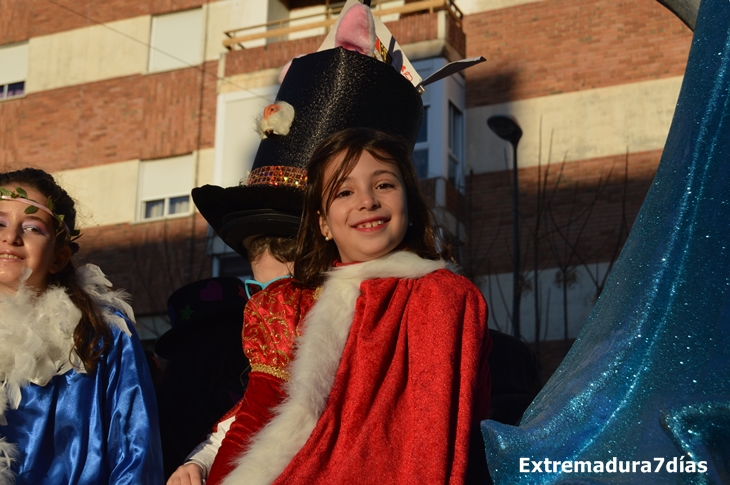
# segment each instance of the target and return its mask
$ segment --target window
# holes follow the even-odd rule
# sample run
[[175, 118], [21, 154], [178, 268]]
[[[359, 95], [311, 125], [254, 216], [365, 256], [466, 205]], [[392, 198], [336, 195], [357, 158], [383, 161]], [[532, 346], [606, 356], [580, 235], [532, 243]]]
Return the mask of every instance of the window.
[[203, 47], [202, 43], [203, 25], [202, 8], [156, 16], [152, 20], [149, 62], [148, 71], [152, 72], [183, 68], [200, 64], [202, 60]]
[[463, 159], [464, 128], [462, 112], [449, 101], [449, 115], [448, 138], [449, 159], [448, 172], [448, 179], [454, 186], [458, 186], [457, 181], [459, 181], [459, 168]]
[[25, 91], [24, 88], [25, 83], [22, 80], [21, 82], [6, 84], [2, 86], [2, 90], [0, 93], [0, 99], [15, 97], [23, 95]]
[[193, 154], [160, 160], [145, 161], [141, 162], [139, 171], [138, 192], [138, 220], [143, 221], [160, 219], [173, 216], [182, 216], [190, 214], [192, 210], [190, 194], [195, 182], [195, 159]]
[[0, 99], [4, 99], [21, 96], [25, 93], [25, 81], [27, 76], [28, 66], [28, 42], [10, 45], [0, 47]]
[[424, 106], [424, 117], [417, 138], [412, 157], [412, 159], [418, 178], [423, 179], [428, 177], [429, 169], [429, 150], [427, 132], [428, 134], [428, 106]]

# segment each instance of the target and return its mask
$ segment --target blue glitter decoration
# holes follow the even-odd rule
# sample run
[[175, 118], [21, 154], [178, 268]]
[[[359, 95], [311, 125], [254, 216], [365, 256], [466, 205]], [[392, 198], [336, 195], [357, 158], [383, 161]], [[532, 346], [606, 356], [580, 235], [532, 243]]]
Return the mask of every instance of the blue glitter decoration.
[[[628, 239], [601, 296], [569, 354], [524, 415], [519, 428], [484, 420], [482, 427], [489, 467], [495, 484], [650, 484], [654, 483], [699, 484], [730, 483], [730, 0], [702, 0], [690, 55], [675, 114], [657, 174]], [[589, 462], [592, 468], [600, 461], [604, 470], [588, 472], [585, 464], [578, 470], [545, 464], [545, 460], [564, 462]], [[533, 472], [535, 461], [543, 473]], [[704, 461], [705, 471], [696, 465]]]

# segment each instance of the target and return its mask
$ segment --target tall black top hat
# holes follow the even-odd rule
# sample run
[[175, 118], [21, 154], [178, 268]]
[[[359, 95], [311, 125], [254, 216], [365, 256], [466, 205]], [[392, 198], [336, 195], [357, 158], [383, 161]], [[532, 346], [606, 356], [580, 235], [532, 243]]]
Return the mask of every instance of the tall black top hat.
[[240, 326], [244, 307], [248, 300], [245, 293], [244, 286], [238, 278], [230, 277], [216, 277], [193, 282], [178, 289], [168, 297], [168, 313], [172, 327], [156, 341], [155, 351], [159, 356], [169, 359], [177, 356], [177, 352], [184, 348], [186, 342], [196, 343], [201, 346], [208, 341], [208, 337], [225, 331], [224, 327]]
[[193, 190], [192, 195], [198, 209], [220, 237], [233, 249], [245, 256], [244, 241], [258, 235], [293, 236], [297, 232], [302, 210], [306, 180], [306, 165], [316, 146], [329, 135], [349, 127], [367, 127], [403, 137], [413, 146], [420, 128], [424, 110], [421, 98], [415, 87], [391, 66], [373, 58], [341, 48], [335, 48], [307, 55], [293, 60], [277, 94], [276, 103], [285, 102], [294, 108], [294, 116], [287, 135], [270, 135], [261, 141], [248, 181], [243, 185], [227, 188], [207, 185]]

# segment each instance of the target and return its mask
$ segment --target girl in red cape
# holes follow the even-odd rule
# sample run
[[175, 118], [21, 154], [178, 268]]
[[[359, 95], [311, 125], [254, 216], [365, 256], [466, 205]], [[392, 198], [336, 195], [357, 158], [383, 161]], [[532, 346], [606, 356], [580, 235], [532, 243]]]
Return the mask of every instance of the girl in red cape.
[[[488, 414], [490, 385], [487, 358], [491, 343], [486, 325], [487, 306], [477, 287], [454, 272], [447, 246], [439, 243], [431, 222], [433, 217], [419, 190], [407, 142], [371, 129], [353, 128], [334, 133], [317, 147], [309, 164], [305, 206], [293, 278], [277, 281], [251, 299], [244, 313], [244, 348], [252, 366], [245, 397], [219, 425], [217, 452], [207, 484], [407, 484], [458, 484], [466, 482], [470, 434]], [[177, 473], [178, 483], [199, 483], [198, 466], [190, 464], [192, 479]]]

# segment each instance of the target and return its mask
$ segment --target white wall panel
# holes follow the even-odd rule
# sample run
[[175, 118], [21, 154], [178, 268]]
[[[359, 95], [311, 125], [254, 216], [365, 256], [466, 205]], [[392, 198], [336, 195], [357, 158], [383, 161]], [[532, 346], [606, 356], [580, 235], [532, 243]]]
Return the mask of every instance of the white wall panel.
[[149, 71], [153, 72], [183, 68], [200, 64], [202, 60], [203, 38], [203, 10], [199, 8], [185, 11], [156, 16], [152, 17], [151, 44], [149, 59]]
[[61, 186], [76, 200], [79, 217], [79, 223], [82, 228], [132, 222], [135, 216], [136, 202], [135, 196], [137, 187], [139, 160], [128, 161], [78, 169], [65, 170], [54, 174]]
[[148, 46], [150, 27], [150, 16], [142, 16], [101, 25], [72, 30], [50, 35], [31, 38], [29, 44], [28, 80], [26, 84], [26, 92], [34, 92], [141, 73], [146, 70], [148, 55]]
[[14, 44], [0, 47], [0, 86], [8, 84], [27, 80], [28, 68], [28, 42]]
[[[137, 211], [136, 193], [138, 188], [140, 164], [139, 159], [84, 168], [67, 170], [54, 173], [60, 184], [76, 200], [79, 213], [81, 227], [101, 226], [114, 224], [129, 223], [135, 220]], [[190, 174], [184, 174], [187, 178], [182, 182], [199, 186], [213, 183], [214, 149], [208, 148], [187, 157], [192, 158], [199, 156], [195, 181]], [[148, 187], [151, 191], [170, 190], [163, 187]]]
[[273, 101], [279, 86], [269, 86], [271, 87], [233, 92], [219, 95], [218, 100], [216, 126], [216, 151], [214, 177], [213, 183], [225, 187], [238, 185], [240, 180], [250, 169], [260, 142], [260, 137], [255, 130], [255, 121], [258, 115], [263, 112], [263, 108]]
[[[269, 0], [232, 0], [231, 11], [231, 15], [232, 19], [238, 19], [237, 25], [232, 25], [231, 28], [240, 28], [264, 24], [269, 21]], [[257, 40], [244, 43], [244, 48], [251, 48], [265, 45], [265, 41], [262, 39]], [[240, 34], [245, 35], [265, 31], [264, 27], [254, 30], [249, 30]]]
[[[207, 3], [203, 8], [207, 10], [207, 33], [205, 49], [204, 53], [205, 61], [216, 60], [227, 50], [222, 44], [223, 40], [227, 38], [224, 34], [225, 31], [240, 27], [242, 23], [242, 19], [238, 18], [240, 14], [236, 15], [236, 11], [233, 7], [233, 1], [229, 0]], [[204, 17], [206, 14], [204, 9]]]
[[516, 6], [529, 3], [535, 3], [547, 0], [457, 0], [455, 3], [460, 10], [466, 15], [490, 10], [494, 10]]
[[[511, 146], [492, 133], [485, 123], [491, 115], [505, 114], [514, 116], [524, 132], [518, 146], [518, 166], [523, 167], [536, 166], [540, 160], [544, 166], [548, 161], [555, 163], [609, 156], [631, 152], [658, 150], [663, 148], [673, 115], [683, 77], [670, 78], [522, 100], [503, 104], [477, 107], [467, 110], [467, 174], [471, 168], [477, 173], [505, 170], [506, 166], [511, 167]], [[552, 151], [549, 150], [552, 135]], [[542, 142], [542, 161], [540, 154]]]
[[214, 163], [215, 159], [214, 158], [215, 152], [214, 148], [207, 148], [209, 149], [204, 149], [197, 152], [198, 156], [198, 163], [195, 186], [200, 186], [208, 184], [213, 184]]
[[196, 162], [194, 154], [140, 162], [139, 187], [138, 192], [139, 200], [148, 200], [189, 194], [195, 183], [195, 168]]

